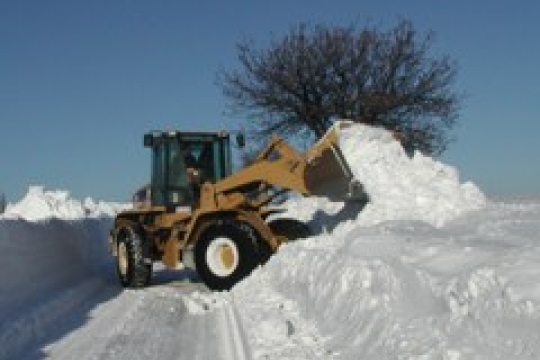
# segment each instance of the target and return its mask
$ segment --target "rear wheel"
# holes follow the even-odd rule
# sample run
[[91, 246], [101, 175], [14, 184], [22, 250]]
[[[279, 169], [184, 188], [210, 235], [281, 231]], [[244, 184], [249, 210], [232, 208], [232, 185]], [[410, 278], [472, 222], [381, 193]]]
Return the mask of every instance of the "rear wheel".
[[140, 233], [129, 227], [121, 233], [118, 239], [117, 248], [117, 272], [122, 286], [132, 288], [141, 288], [146, 286], [150, 283], [152, 271], [152, 263], [145, 259], [145, 244]]
[[195, 249], [195, 263], [197, 271], [202, 279], [209, 288], [215, 290], [227, 290], [250, 273], [259, 263], [259, 256], [257, 250], [258, 238], [254, 230], [247, 224], [238, 221], [232, 220], [221, 220], [209, 226], [203, 233], [197, 242]]

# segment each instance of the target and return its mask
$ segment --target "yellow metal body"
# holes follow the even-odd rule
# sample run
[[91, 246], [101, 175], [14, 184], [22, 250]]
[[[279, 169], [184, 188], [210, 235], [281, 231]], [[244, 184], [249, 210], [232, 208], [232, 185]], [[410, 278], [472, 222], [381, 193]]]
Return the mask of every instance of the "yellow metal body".
[[138, 208], [120, 213], [117, 217], [111, 235], [110, 249], [114, 256], [117, 248], [115, 238], [124, 228], [136, 226], [144, 228], [146, 240], [150, 242], [152, 250], [148, 255], [150, 261], [161, 261], [169, 268], [178, 268], [184, 251], [193, 248], [205, 229], [219, 219], [230, 218], [249, 224], [257, 233], [261, 240], [266, 242], [271, 250], [275, 251], [286, 239], [273, 233], [265, 220], [268, 215], [278, 211], [266, 207], [278, 191], [291, 190], [306, 196], [314, 195], [345, 199], [353, 199], [362, 192], [361, 185], [355, 180], [339, 148], [339, 131], [349, 123], [339, 121], [325, 136], [304, 153], [298, 152], [280, 137], [273, 137], [267, 147], [259, 154], [254, 163], [227, 177], [214, 183], [207, 182], [201, 186], [200, 196], [190, 209], [182, 208], [171, 210], [164, 207], [152, 207], [142, 202]]

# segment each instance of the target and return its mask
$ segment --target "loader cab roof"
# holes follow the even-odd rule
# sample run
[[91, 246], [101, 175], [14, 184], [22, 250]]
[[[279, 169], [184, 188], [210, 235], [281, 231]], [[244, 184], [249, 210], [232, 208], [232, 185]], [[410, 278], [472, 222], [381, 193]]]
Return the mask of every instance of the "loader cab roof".
[[214, 139], [229, 138], [229, 133], [225, 131], [209, 132], [179, 131], [181, 130], [168, 130], [164, 131], [154, 130], [149, 132], [144, 135], [144, 147], [152, 147], [158, 143], [159, 141], [163, 141], [165, 139], [171, 139], [175, 138], [181, 141], [189, 141], [204, 140], [209, 141]]

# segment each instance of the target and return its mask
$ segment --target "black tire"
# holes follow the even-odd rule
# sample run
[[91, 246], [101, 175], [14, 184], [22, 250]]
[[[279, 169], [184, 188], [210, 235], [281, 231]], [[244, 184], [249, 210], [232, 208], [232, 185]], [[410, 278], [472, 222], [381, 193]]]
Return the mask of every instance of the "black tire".
[[304, 223], [298, 220], [289, 218], [279, 218], [269, 222], [268, 225], [274, 234], [276, 235], [285, 237], [288, 241], [292, 241], [312, 236], [312, 233], [309, 227]]
[[147, 245], [144, 240], [139, 231], [136, 231], [130, 227], [121, 232], [118, 239], [117, 248], [117, 255], [116, 259], [117, 271], [121, 285], [124, 287], [135, 288], [142, 288], [148, 286], [151, 280], [152, 272], [152, 262], [144, 259], [148, 257], [148, 252]]
[[258, 244], [257, 248], [259, 263], [263, 266], [269, 259], [273, 254], [274, 252], [270, 246], [266, 241], [262, 240], [258, 242]]
[[228, 290], [235, 284], [251, 273], [251, 272], [259, 263], [259, 255], [257, 249], [257, 245], [259, 241], [257, 234], [249, 225], [232, 219], [220, 220], [208, 227], [201, 235], [195, 247], [194, 257], [197, 272], [206, 285], [213, 290]]

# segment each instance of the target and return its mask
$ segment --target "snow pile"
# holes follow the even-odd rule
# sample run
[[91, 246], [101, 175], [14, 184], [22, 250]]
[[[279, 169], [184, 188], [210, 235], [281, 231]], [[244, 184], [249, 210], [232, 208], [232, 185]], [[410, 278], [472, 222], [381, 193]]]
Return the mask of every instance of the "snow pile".
[[112, 217], [118, 212], [129, 207], [125, 204], [113, 203], [108, 203], [100, 201], [96, 203], [92, 198], [86, 198], [83, 202], [71, 198], [69, 192], [57, 190], [55, 191], [46, 190], [41, 186], [31, 186], [28, 192], [22, 200], [15, 204], [8, 204], [5, 212], [1, 217], [14, 219], [19, 218], [31, 221], [36, 221], [54, 218], [66, 220], [71, 220], [87, 218]]
[[[469, 182], [461, 184], [459, 180], [458, 171], [453, 167], [441, 163], [416, 151], [412, 157], [408, 156], [399, 142], [393, 137], [392, 133], [380, 128], [371, 127], [366, 125], [351, 123], [340, 131], [340, 146], [356, 178], [362, 183], [369, 198], [369, 202], [356, 218], [356, 225], [372, 225], [388, 220], [421, 220], [436, 226], [441, 226], [450, 220], [470, 211], [485, 207], [486, 199], [483, 193], [473, 184]], [[320, 223], [329, 219], [325, 216], [318, 220], [316, 213], [320, 216], [323, 212], [330, 215], [338, 215], [343, 221], [343, 215], [338, 213], [342, 208], [341, 204], [331, 203], [321, 199], [293, 199], [287, 206], [290, 216]]]
[[378, 359], [538, 359], [540, 354], [540, 246], [538, 235], [540, 228], [540, 204], [528, 206], [510, 206], [490, 203], [484, 210], [453, 221], [440, 228], [418, 221], [387, 221], [376, 226], [355, 226], [284, 245], [267, 264], [233, 289], [232, 294], [241, 305], [241, 315], [250, 337], [255, 359]]

